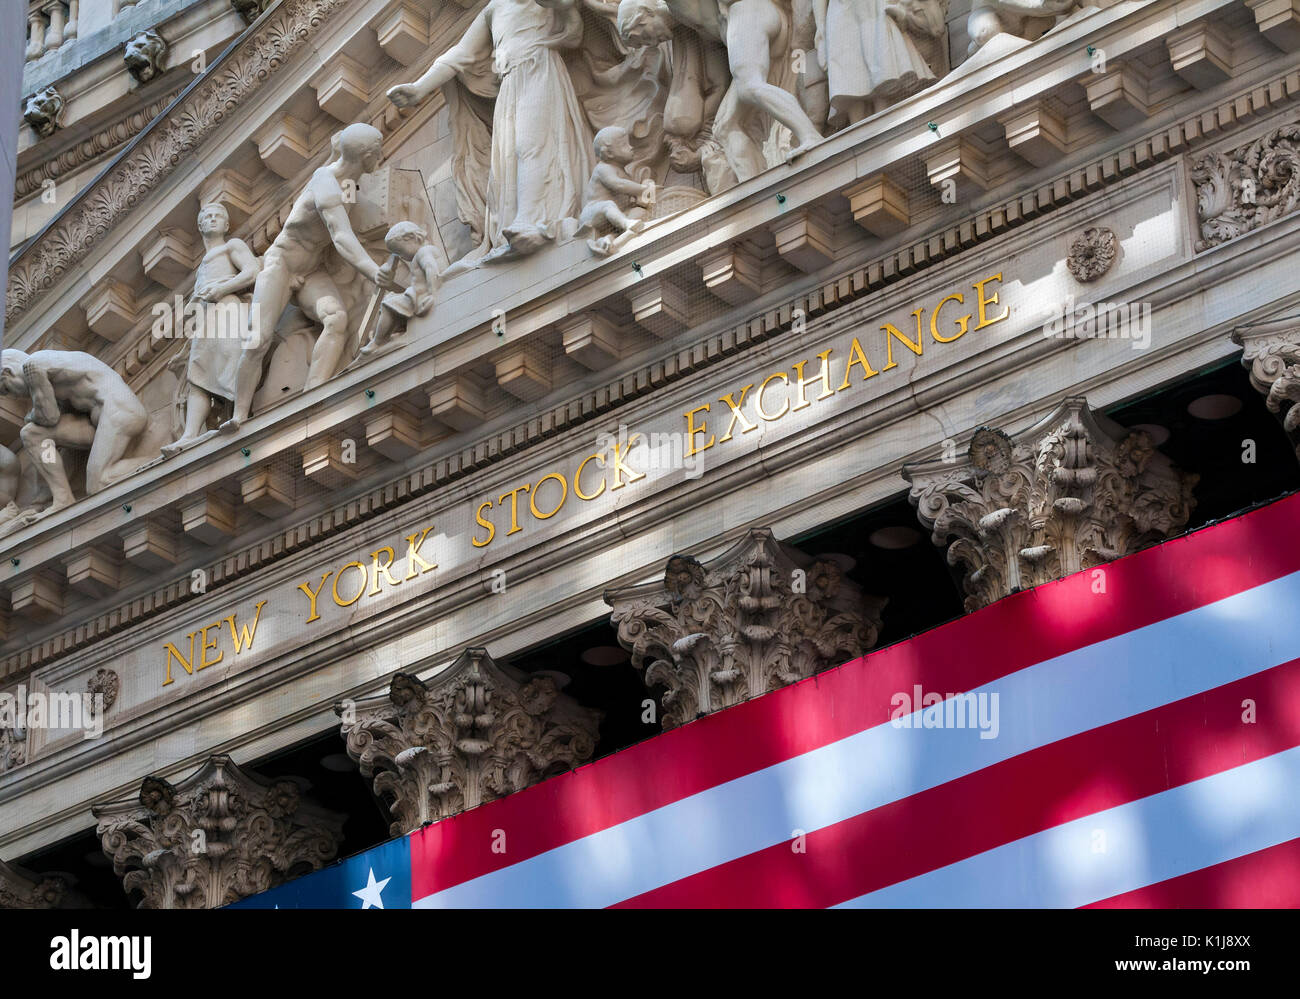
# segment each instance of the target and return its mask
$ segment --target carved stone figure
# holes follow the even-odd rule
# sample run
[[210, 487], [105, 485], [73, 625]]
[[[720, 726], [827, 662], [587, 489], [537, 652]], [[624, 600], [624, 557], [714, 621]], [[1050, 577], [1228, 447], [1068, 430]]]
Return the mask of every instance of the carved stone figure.
[[876, 643], [885, 600], [866, 595], [829, 559], [815, 559], [775, 539], [769, 529], [751, 530], [736, 547], [706, 565], [686, 555], [670, 558], [662, 583], [643, 584], [605, 593], [620, 644], [632, 654], [632, 665], [643, 672], [646, 686], [664, 686], [662, 723], [666, 729], [792, 683], [861, 655]]
[[24, 120], [36, 131], [37, 135], [43, 138], [50, 136], [60, 125], [65, 106], [64, 100], [52, 84], [45, 87], [25, 100], [23, 110]]
[[904, 0], [900, 3], [887, 3], [880, 0], [813, 0], [817, 24], [816, 47], [819, 63], [827, 71], [831, 128], [852, 124], [930, 84], [937, 78], [910, 36], [916, 31], [934, 39], [945, 33], [944, 12], [939, 0]]
[[1006, 33], [1028, 40], [1035, 40], [1055, 25], [1057, 18], [1067, 15], [1085, 5], [1078, 0], [974, 0], [967, 21], [967, 31], [969, 39], [968, 56], [973, 54], [997, 34]]
[[58, 447], [87, 448], [86, 491], [90, 496], [137, 470], [139, 460], [123, 460], [128, 448], [147, 423], [146, 409], [119, 374], [97, 357], [78, 351], [40, 350], [29, 355], [13, 348], [0, 352], [0, 395], [29, 396], [33, 405], [19, 436], [52, 494], [52, 504], [39, 514], [44, 517], [75, 502]]
[[219, 430], [232, 434], [248, 419], [265, 357], [272, 345], [276, 322], [292, 297], [310, 319], [323, 325], [312, 354], [305, 391], [322, 384], [336, 373], [347, 342], [348, 313], [336, 279], [332, 251], [373, 283], [396, 291], [396, 286], [367, 253], [352, 230], [350, 214], [360, 176], [375, 171], [382, 157], [382, 135], [374, 126], [354, 122], [332, 137], [332, 162], [316, 170], [296, 200], [281, 231], [266, 252], [255, 282], [250, 311], [250, 325], [236, 372], [234, 414]]
[[154, 30], [146, 30], [137, 34], [126, 43], [123, 57], [129, 72], [138, 83], [144, 84], [163, 72], [168, 43]]
[[[398, 107], [411, 107], [459, 77], [472, 92], [494, 99], [491, 127], [490, 165], [487, 174], [483, 260], [534, 252], [559, 235], [561, 220], [578, 217], [582, 179], [591, 174], [590, 132], [560, 49], [576, 49], [583, 39], [583, 21], [574, 0], [490, 0], [459, 42], [437, 59], [431, 68], [414, 83], [394, 86], [387, 97]], [[460, 137], [462, 147], [470, 140]]]
[[[634, 203], [647, 210], [653, 203], [654, 185], [639, 183], [627, 176], [625, 167], [636, 157], [627, 130], [619, 126], [608, 126], [596, 134], [593, 146], [598, 162], [584, 191], [584, 203], [580, 219], [580, 228], [597, 233], [597, 238], [587, 241], [593, 252], [603, 255], [614, 253], [630, 236], [644, 228], [644, 219], [631, 218], [624, 211]], [[598, 235], [604, 229], [614, 229], [615, 236]]]
[[267, 7], [269, 0], [231, 0], [231, 5], [246, 23], [251, 24]]
[[620, 36], [631, 46], [656, 46], [674, 39], [674, 20], [692, 29], [706, 40], [725, 46], [731, 82], [719, 105], [712, 131], [727, 153], [728, 162], [741, 182], [767, 169], [761, 146], [761, 128], [755, 122], [756, 116], [767, 115], [791, 131], [794, 143], [785, 158], [792, 161], [823, 138], [794, 94], [768, 79], [788, 61], [793, 16], [788, 5], [772, 0], [621, 0], [618, 17]]
[[302, 782], [291, 779], [267, 780], [237, 767], [228, 756], [214, 755], [194, 774], [175, 786], [160, 778], [146, 777], [136, 797], [92, 807], [104, 850], [128, 894], [139, 892], [141, 909], [200, 909], [224, 906], [321, 867], [336, 855], [345, 816], [309, 804], [302, 796]]
[[21, 471], [20, 462], [17, 456], [7, 448], [0, 445], [0, 534], [5, 533], [5, 528], [21, 517], [22, 513], [16, 502], [19, 486]]
[[911, 484], [909, 498], [938, 546], [948, 545], [948, 563], [965, 567], [966, 610], [976, 610], [1012, 593], [1113, 560], [1169, 537], [1186, 523], [1194, 504], [1192, 490], [1198, 477], [1181, 472], [1155, 450], [1145, 432], [1128, 432], [1090, 410], [1084, 398], [1071, 398], [1045, 420], [1014, 438], [987, 426], [975, 432], [966, 458], [956, 464], [942, 460], [904, 467], [903, 475]]
[[391, 256], [382, 269], [390, 277], [395, 271], [399, 260], [407, 265], [410, 283], [403, 291], [385, 293], [380, 304], [380, 315], [372, 337], [360, 349], [361, 355], [368, 355], [383, 349], [398, 328], [403, 327], [411, 317], [428, 315], [434, 305], [434, 292], [439, 282], [438, 258], [425, 230], [411, 221], [402, 221], [390, 228], [384, 240]]
[[196, 271], [190, 302], [204, 309], [203, 315], [214, 319], [199, 324], [198, 335], [188, 338], [186, 347], [173, 362], [183, 366], [186, 386], [185, 423], [182, 437], [161, 449], [164, 455], [172, 455], [207, 438], [213, 432], [204, 432], [214, 396], [233, 401], [237, 393], [237, 374], [242, 350], [241, 309], [244, 299], [241, 294], [253, 286], [260, 270], [260, 260], [242, 239], [227, 237], [229, 222], [228, 212], [221, 203], [213, 203], [201, 207], [196, 223], [206, 251]]
[[1273, 130], [1255, 141], [1229, 151], [1206, 154], [1193, 162], [1189, 175], [1195, 184], [1201, 237], [1195, 246], [1199, 252], [1246, 233], [1296, 210], [1300, 205], [1300, 124], [1289, 124]]
[[483, 648], [468, 648], [449, 668], [426, 683], [406, 673], [394, 674], [389, 694], [352, 705], [337, 704], [349, 755], [358, 762], [364, 775], [374, 780], [374, 791], [388, 802], [394, 820], [390, 831], [394, 836], [508, 794], [589, 761], [595, 747], [601, 714], [582, 707], [561, 693], [559, 680], [549, 675], [530, 676], [494, 662]]

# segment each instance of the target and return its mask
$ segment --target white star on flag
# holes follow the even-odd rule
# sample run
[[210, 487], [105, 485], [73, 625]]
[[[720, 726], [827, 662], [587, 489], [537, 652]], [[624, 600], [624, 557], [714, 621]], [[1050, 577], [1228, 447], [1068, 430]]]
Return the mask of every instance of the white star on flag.
[[368, 871], [368, 884], [360, 890], [352, 893], [355, 897], [360, 898], [363, 902], [362, 909], [366, 910], [373, 906], [380, 909], [384, 908], [381, 892], [390, 881], [391, 877], [378, 882], [376, 880], [372, 866]]

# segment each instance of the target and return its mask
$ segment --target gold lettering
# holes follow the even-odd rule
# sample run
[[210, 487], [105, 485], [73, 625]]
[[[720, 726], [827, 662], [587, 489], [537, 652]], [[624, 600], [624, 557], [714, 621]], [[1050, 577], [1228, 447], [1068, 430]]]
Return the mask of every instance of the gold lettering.
[[955, 335], [948, 337], [940, 336], [937, 327], [943, 305], [950, 301], [955, 301], [959, 304], [964, 304], [964, 299], [962, 293], [956, 293], [946, 297], [940, 301], [931, 316], [930, 326], [933, 339], [937, 342], [944, 343], [955, 341], [967, 332], [971, 315], [969, 314], [958, 318], [959, 330]]
[[192, 665], [194, 657], [194, 640], [198, 632], [187, 635], [190, 641], [190, 654], [188, 658], [184, 657], [172, 643], [165, 643], [166, 661], [164, 686], [171, 684], [173, 680], [171, 673], [171, 664], [173, 657], [185, 670], [187, 674], [193, 675]]
[[852, 341], [849, 358], [843, 382], [836, 391], [842, 391], [848, 388], [850, 384], [851, 369], [856, 363], [864, 370], [863, 381], [875, 376], [879, 373], [872, 369], [856, 336]]
[[[372, 583], [369, 595], [377, 595], [381, 589], [379, 579], [381, 573], [386, 577], [389, 585], [398, 586], [401, 581], [393, 578], [390, 571], [395, 558], [395, 552], [393, 548], [384, 546], [371, 553], [372, 563], [371, 579]], [[381, 565], [379, 561], [379, 555], [385, 552], [389, 555], [387, 562]]]
[[[418, 536], [414, 533], [404, 539], [408, 541], [408, 553], [407, 557], [408, 569], [406, 579], [412, 579], [419, 575], [437, 568], [436, 564], [432, 564], [423, 559], [419, 554], [419, 549], [434, 526], [430, 525]], [[415, 568], [416, 561], [420, 563], [421, 567], [418, 573]]]
[[200, 654], [201, 660], [196, 669], [202, 669], [221, 662], [225, 653], [219, 652], [215, 659], [209, 660], [207, 654], [208, 649], [217, 649], [218, 639], [214, 637], [210, 643], [206, 635], [212, 629], [219, 628], [222, 621], [218, 620], [200, 630], [201, 637], [201, 649]]
[[320, 616], [317, 611], [317, 599], [330, 575], [332, 575], [332, 569], [322, 575], [320, 584], [315, 591], [311, 590], [308, 582], [301, 583], [298, 587], [308, 598], [310, 602], [310, 615], [307, 620], [307, 623], [317, 620]]
[[889, 370], [897, 365], [892, 356], [892, 340], [897, 339], [910, 349], [913, 353], [919, 356], [922, 354], [923, 344], [921, 329], [921, 315], [923, 309], [919, 308], [912, 313], [916, 317], [917, 333], [917, 341], [914, 343], [901, 333], [891, 324], [885, 324], [880, 328], [886, 332], [887, 364], [881, 371]]
[[978, 330], [1009, 318], [1009, 307], [1005, 307], [1002, 314], [991, 319], [986, 317], [986, 306], [999, 304], [999, 294], [995, 291], [991, 297], [986, 298], [984, 292], [984, 285], [993, 281], [1001, 282], [1003, 274], [999, 273], [981, 281], [975, 282], [973, 286], [977, 292], [977, 303], [979, 322], [973, 329]]
[[607, 486], [607, 482], [602, 475], [600, 488], [590, 495], [583, 493], [580, 487], [581, 474], [587, 463], [592, 460], [597, 460], [603, 469], [605, 465], [605, 460], [602, 453], [596, 453], [586, 457], [579, 465], [575, 474], [573, 489], [576, 496], [583, 501], [591, 501], [603, 494]]
[[622, 451], [617, 443], [613, 444], [614, 458], [615, 483], [610, 490], [621, 488], [626, 484], [623, 480], [623, 474], [627, 473], [629, 482], [634, 482], [646, 477], [646, 473], [637, 471], [623, 463], [624, 459], [635, 445], [638, 438], [643, 435], [634, 432], [628, 440], [626, 450]]
[[769, 415], [763, 407], [763, 394], [768, 384], [773, 381], [779, 379], [788, 386], [789, 381], [786, 373], [782, 371], [771, 375], [760, 384], [756, 399], [756, 410], [759, 416], [765, 421], [771, 422], [780, 418], [789, 410], [790, 404], [787, 398], [782, 407], [775, 415]]
[[[368, 574], [364, 565], [356, 560], [343, 565], [336, 575], [332, 587], [332, 596], [335, 603], [341, 607], [350, 606], [358, 600], [366, 590]], [[358, 591], [351, 599], [344, 601], [339, 597], [337, 585], [346, 569], [356, 567], [361, 573], [361, 579]]]
[[802, 360], [793, 365], [796, 377], [796, 385], [798, 401], [791, 411], [796, 411], [811, 405], [805, 398], [805, 388], [811, 382], [821, 380], [823, 388], [816, 401], [824, 399], [834, 394], [831, 388], [831, 377], [829, 357], [833, 350], [829, 349], [815, 356], [821, 361], [820, 375], [813, 379], [804, 379], [803, 370], [807, 362]]
[[684, 416], [687, 423], [687, 445], [685, 457], [690, 457], [714, 446], [715, 441], [713, 437], [702, 447], [696, 449], [695, 440], [697, 435], [707, 432], [707, 425], [703, 424], [697, 427], [694, 422], [694, 414], [701, 412], [709, 412], [710, 404], [706, 403], [701, 406], [685, 412]]
[[527, 492], [531, 489], [529, 485], [523, 485], [508, 493], [504, 494], [499, 498], [498, 503], [503, 503], [508, 495], [511, 499], [510, 509], [511, 513], [511, 529], [507, 532], [507, 536], [522, 530], [517, 521], [517, 496], [520, 491]]
[[494, 505], [490, 499], [479, 505], [476, 512], [476, 523], [488, 529], [488, 535], [486, 539], [481, 541], [476, 537], [471, 537], [472, 545], [476, 547], [486, 547], [493, 539], [495, 535], [495, 527], [491, 522], [483, 519], [482, 512], [485, 508], [490, 508]]
[[260, 611], [268, 601], [264, 600], [255, 605], [255, 615], [251, 630], [246, 625], [236, 631], [236, 618], [234, 614], [225, 619], [229, 626], [236, 655], [240, 654], [246, 648], [251, 650], [260, 617]]
[[[550, 473], [538, 481], [535, 488], [530, 495], [529, 502], [531, 512], [536, 519], [548, 519], [558, 513], [567, 500], [568, 486], [564, 477], [558, 473]], [[540, 513], [535, 503], [536, 496], [541, 489], [542, 484], [550, 479], [557, 480], [561, 486], [562, 492], [560, 501], [553, 510], [545, 514]]]
[[733, 401], [733, 393], [720, 397], [720, 400], [728, 405], [733, 414], [725, 435], [717, 440], [719, 444], [732, 439], [732, 430], [738, 420], [742, 425], [742, 434], [758, 429], [758, 425], [749, 421], [744, 415], [742, 410], [747, 392], [753, 387], [753, 383], [746, 386], [741, 390], [739, 402]]

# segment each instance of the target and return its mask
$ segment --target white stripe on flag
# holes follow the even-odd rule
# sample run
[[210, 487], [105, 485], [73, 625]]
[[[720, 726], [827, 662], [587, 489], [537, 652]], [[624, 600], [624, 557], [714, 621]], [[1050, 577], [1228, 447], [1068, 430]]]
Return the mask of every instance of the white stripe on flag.
[[795, 829], [811, 832], [1062, 739], [1234, 681], [1300, 657], [1300, 573], [1295, 573], [1217, 602], [1028, 667], [975, 691], [999, 694], [1000, 733], [996, 739], [980, 739], [978, 730], [897, 728], [888, 722], [789, 760], [698, 793], [563, 846], [415, 901], [415, 907], [605, 907], [792, 838]]
[[850, 900], [842, 908], [1075, 908], [1187, 874], [1300, 837], [1300, 746], [1278, 754], [1039, 832], [958, 862]]

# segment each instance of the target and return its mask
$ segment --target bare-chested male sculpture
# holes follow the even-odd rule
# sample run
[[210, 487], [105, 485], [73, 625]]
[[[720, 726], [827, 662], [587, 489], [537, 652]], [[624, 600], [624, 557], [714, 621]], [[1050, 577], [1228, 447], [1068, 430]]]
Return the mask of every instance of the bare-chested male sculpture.
[[369, 124], [353, 123], [333, 137], [333, 161], [316, 170], [294, 204], [281, 231], [263, 257], [250, 305], [250, 328], [242, 349], [237, 372], [233, 416], [219, 427], [225, 433], [234, 433], [248, 417], [261, 374], [263, 358], [272, 345], [275, 326], [292, 295], [308, 317], [322, 324], [322, 332], [314, 346], [304, 392], [318, 386], [334, 375], [346, 343], [348, 318], [343, 298], [327, 267], [327, 251], [333, 249], [368, 280], [389, 289], [397, 288], [392, 279], [379, 273], [379, 266], [367, 253], [352, 230], [349, 212], [355, 198], [350, 194], [362, 175], [376, 170], [382, 155], [382, 134]]
[[41, 350], [28, 354], [14, 348], [0, 352], [0, 395], [29, 396], [33, 406], [19, 435], [37, 470], [51, 490], [53, 501], [41, 514], [45, 515], [72, 505], [74, 499], [58, 447], [89, 449], [86, 471], [86, 493], [90, 496], [137, 470], [140, 460], [123, 460], [129, 445], [147, 424], [148, 412], [119, 374], [101, 360], [80, 351]]
[[795, 96], [768, 80], [774, 60], [788, 51], [791, 31], [790, 0], [621, 0], [618, 10], [618, 30], [626, 44], [643, 47], [672, 41], [674, 20], [694, 30], [704, 38], [725, 44], [732, 82], [717, 112], [714, 135], [724, 148], [740, 182], [762, 171], [766, 166], [757, 147], [744, 128], [744, 118], [757, 112], [765, 112], [792, 132], [795, 142], [786, 159], [793, 159], [824, 139]]

